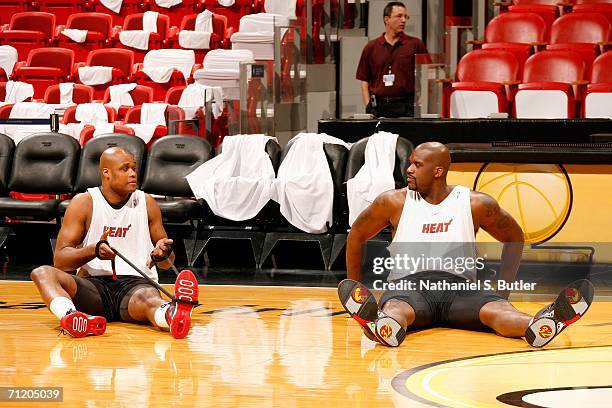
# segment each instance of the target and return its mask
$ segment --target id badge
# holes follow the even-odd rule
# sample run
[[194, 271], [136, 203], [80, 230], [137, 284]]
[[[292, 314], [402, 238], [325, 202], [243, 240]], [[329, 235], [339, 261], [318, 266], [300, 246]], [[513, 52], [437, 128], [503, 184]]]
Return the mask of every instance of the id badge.
[[395, 78], [395, 75], [393, 74], [386, 74], [388, 75], [383, 75], [383, 81], [385, 86], [390, 87], [388, 86], [393, 86]]

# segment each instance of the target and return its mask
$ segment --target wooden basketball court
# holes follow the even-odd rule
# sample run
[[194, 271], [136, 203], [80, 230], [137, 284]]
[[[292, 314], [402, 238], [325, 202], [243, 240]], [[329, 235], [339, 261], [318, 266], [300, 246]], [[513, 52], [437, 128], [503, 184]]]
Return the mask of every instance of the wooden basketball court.
[[[104, 336], [75, 339], [60, 334], [57, 320], [41, 303], [32, 282], [0, 281], [0, 387], [63, 387], [63, 405], [90, 407], [122, 406], [137, 407], [159, 406], [238, 407], [363, 407], [416, 406], [483, 407], [536, 406], [567, 406], [576, 396], [583, 407], [610, 406], [612, 383], [612, 310], [610, 303], [596, 299], [587, 315], [560, 335], [544, 350], [533, 349], [521, 339], [505, 339], [492, 334], [438, 328], [410, 334], [401, 347], [393, 349], [376, 345], [365, 338], [357, 324], [344, 313], [333, 288], [264, 287], [244, 286], [200, 286], [203, 305], [194, 312], [193, 327], [187, 339], [178, 340], [151, 327], [120, 323], [110, 323]], [[557, 389], [554, 405], [539, 405], [538, 395]], [[545, 303], [514, 303], [522, 310], [533, 313]], [[56, 406], [61, 404], [5, 402], [1, 406]], [[597, 405], [597, 401], [605, 401], [608, 405]]]

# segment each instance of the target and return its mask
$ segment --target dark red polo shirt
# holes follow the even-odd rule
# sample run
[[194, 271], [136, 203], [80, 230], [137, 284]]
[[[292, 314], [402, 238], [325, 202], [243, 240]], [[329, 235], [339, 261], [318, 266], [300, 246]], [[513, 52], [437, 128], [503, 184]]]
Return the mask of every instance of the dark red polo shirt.
[[[389, 97], [400, 97], [415, 91], [415, 54], [424, 54], [428, 52], [424, 44], [420, 39], [401, 33], [399, 39], [393, 46], [386, 41], [384, 34], [368, 42], [363, 50], [357, 70], [356, 79], [369, 83], [370, 93], [378, 96]], [[385, 86], [382, 75], [387, 75], [389, 71], [389, 61], [391, 61], [391, 71], [395, 76], [394, 86]]]

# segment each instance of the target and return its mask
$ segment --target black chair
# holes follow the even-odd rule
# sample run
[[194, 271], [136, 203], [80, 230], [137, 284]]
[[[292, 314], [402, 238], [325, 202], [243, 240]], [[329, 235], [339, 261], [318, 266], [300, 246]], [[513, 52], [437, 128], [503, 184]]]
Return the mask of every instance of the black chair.
[[157, 199], [162, 215], [165, 224], [180, 224], [189, 226], [189, 238], [183, 238], [188, 261], [191, 265], [197, 235], [204, 213], [202, 205], [196, 200], [185, 178], [189, 174], [212, 157], [212, 148], [207, 140], [191, 135], [169, 135], [155, 141], [150, 147], [143, 179], [142, 190], [150, 194], [163, 197]]
[[[38, 133], [26, 137], [15, 148], [8, 188], [12, 192], [16, 192], [28, 194], [45, 194], [54, 195], [67, 194], [73, 191], [75, 176], [80, 150], [78, 142], [71, 136], [55, 133]], [[55, 223], [60, 198], [40, 200], [27, 200], [8, 197], [0, 197], [0, 216], [23, 222], [33, 221], [38, 222]], [[4, 226], [10, 227], [11, 223]]]
[[[272, 202], [269, 202], [256, 216], [249, 220], [241, 221], [233, 221], [214, 215], [206, 203], [202, 202], [205, 210], [208, 215], [206, 225], [199, 231], [195, 245], [192, 260], [189, 266], [192, 266], [206, 250], [207, 245], [212, 239], [249, 240], [256, 265], [259, 265], [265, 236], [265, 229], [269, 219], [272, 206]], [[270, 140], [265, 147], [266, 152], [270, 158], [275, 172], [277, 172], [280, 162], [281, 149], [277, 142]]]
[[[414, 147], [410, 140], [400, 137], [397, 138], [395, 161], [393, 175], [395, 182], [395, 188], [400, 189], [407, 186], [407, 170], [409, 166], [409, 158]], [[355, 143], [351, 148], [348, 155], [345, 176], [345, 182], [354, 177], [365, 163], [365, 149], [369, 138], [364, 138]], [[345, 246], [348, 235], [348, 213], [349, 211], [346, 196], [346, 183], [343, 183], [343, 190], [342, 211], [344, 215], [345, 224], [343, 227], [344, 232], [335, 234], [330, 257], [330, 266], [336, 260]], [[389, 229], [385, 229], [376, 237], [372, 240], [391, 242], [391, 233]]]
[[[330, 258], [333, 241], [333, 234], [341, 230], [342, 226], [346, 224], [346, 217], [342, 210], [343, 190], [344, 174], [349, 150], [341, 145], [324, 143], [323, 148], [331, 174], [334, 188], [334, 192], [332, 218], [332, 225], [328, 225], [327, 231], [322, 234], [311, 234], [304, 232], [293, 226], [280, 214], [280, 209], [279, 205], [275, 203], [275, 208], [274, 221], [266, 235], [259, 265], [259, 268], [263, 264], [271, 253], [275, 245], [280, 241], [318, 242], [325, 269], [329, 271], [330, 265]], [[283, 161], [292, 146], [288, 145], [283, 151], [282, 157]]]
[[[5, 197], [9, 194], [8, 185], [15, 145], [11, 138], [4, 134], [0, 134], [0, 197]], [[11, 230], [7, 227], [0, 227], [0, 248], [4, 247], [5, 242]]]
[[[140, 185], [142, 171], [146, 152], [146, 145], [140, 138], [125, 134], [116, 133], [99, 136], [91, 140], [83, 147], [79, 163], [78, 170], [74, 187], [73, 192], [76, 193], [84, 192], [89, 188], [100, 186], [101, 182], [99, 171], [99, 163], [101, 154], [108, 148], [113, 147], [121, 147], [132, 153], [136, 159], [138, 174], [138, 180]], [[71, 200], [63, 200], [58, 206], [58, 216], [63, 217], [68, 206]]]

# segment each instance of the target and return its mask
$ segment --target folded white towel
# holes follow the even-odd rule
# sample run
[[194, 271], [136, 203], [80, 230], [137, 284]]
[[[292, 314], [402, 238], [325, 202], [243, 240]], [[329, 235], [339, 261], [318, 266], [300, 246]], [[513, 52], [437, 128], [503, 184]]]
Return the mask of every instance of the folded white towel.
[[29, 119], [38, 118], [44, 118], [49, 119], [50, 115], [55, 111], [55, 107], [44, 103], [34, 102], [20, 102], [14, 104], [9, 115], [10, 118], [25, 118]]
[[87, 85], [100, 85], [108, 83], [112, 81], [112, 67], [100, 66], [85, 66], [83, 67], [79, 67], [78, 71], [79, 77], [80, 82]]
[[155, 0], [155, 2], [159, 7], [166, 8], [170, 8], [174, 6], [182, 3], [182, 0]]
[[165, 112], [169, 104], [161, 103], [143, 103], [141, 111], [141, 118], [140, 123], [142, 124], [158, 126], [166, 126]]
[[296, 0], [265, 0], [264, 7], [266, 12], [269, 13], [278, 14], [286, 17], [289, 19], [296, 19]]
[[4, 102], [9, 103], [15, 103], [22, 102], [27, 99], [33, 97], [34, 93], [34, 89], [32, 84], [22, 82], [8, 81], [6, 84], [6, 94]]
[[149, 46], [149, 38], [150, 32], [142, 30], [124, 30], [120, 32], [119, 37], [121, 43], [126, 46], [142, 50], [148, 50]]
[[122, 1], [124, 0], [100, 0], [103, 6], [109, 9], [118, 14], [119, 14], [122, 6]]
[[74, 83], [61, 83], [59, 84], [60, 96], [60, 104], [71, 104], [73, 101], [73, 95]]
[[101, 103], [86, 103], [77, 105], [75, 116], [76, 120], [82, 123], [91, 124], [104, 123], [108, 123], [108, 114], [103, 104]]
[[95, 129], [93, 135], [93, 137], [97, 137], [97, 136], [105, 134], [114, 133], [114, 124], [110, 123], [98, 123], [96, 124], [95, 125]]
[[0, 48], [0, 66], [5, 72], [7, 79], [12, 74], [15, 63], [18, 61], [18, 55], [17, 50], [13, 47], [9, 45], [2, 45]]
[[110, 99], [109, 103], [107, 105], [114, 108], [116, 110], [118, 110], [120, 106], [134, 106], [133, 100], [129, 92], [135, 89], [136, 85], [134, 82], [130, 84], [123, 84], [111, 86], [109, 87]]
[[67, 29], [63, 29], [61, 33], [65, 35], [67, 37], [78, 43], [83, 43], [85, 42], [88, 31], [89, 30], [69, 29], [65, 28]]
[[134, 130], [136, 136], [140, 138], [147, 144], [152, 138], [156, 129], [157, 125], [139, 124], [126, 124], [124, 125]]
[[212, 113], [215, 118], [219, 117], [223, 111], [223, 91], [221, 87], [212, 87], [195, 83], [194, 83], [187, 86], [182, 93], [178, 105], [180, 107], [185, 111], [186, 118], [190, 119], [194, 117], [196, 112], [199, 108], [203, 108], [208, 101], [212, 101]]
[[143, 31], [150, 32], [157, 32], [157, 21], [159, 13], [157, 12], [150, 11], [146, 11], [143, 15]]
[[181, 30], [179, 33], [179, 44], [182, 48], [189, 49], [210, 49], [210, 39], [212, 33], [208, 32], [204, 32], [185, 30]]
[[193, 50], [162, 49], [149, 51], [145, 56], [143, 63], [143, 72], [149, 76], [154, 81], [158, 83], [166, 83], [170, 80], [172, 73], [175, 69], [179, 70], [183, 75], [186, 81], [191, 75], [191, 71], [195, 62], [195, 54]]
[[217, 0], [220, 5], [226, 7], [231, 7], [235, 2], [235, 0]]

